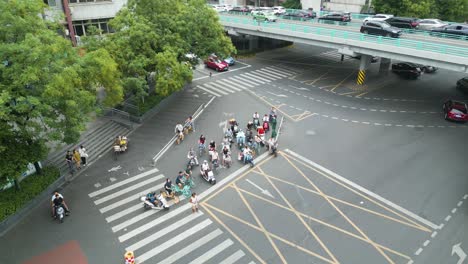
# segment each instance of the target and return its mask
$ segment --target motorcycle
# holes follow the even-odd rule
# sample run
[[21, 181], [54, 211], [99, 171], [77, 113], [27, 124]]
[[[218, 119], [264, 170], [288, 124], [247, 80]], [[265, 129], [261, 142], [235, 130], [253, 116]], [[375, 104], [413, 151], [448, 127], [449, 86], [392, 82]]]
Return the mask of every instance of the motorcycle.
[[203, 179], [213, 185], [216, 184], [216, 179], [215, 179], [213, 171], [210, 169], [209, 169], [205, 171], [204, 172], [201, 168], [200, 172]]
[[150, 193], [145, 196], [141, 197], [140, 199], [143, 203], [144, 210], [145, 209], [151, 209], [160, 210], [164, 209], [165, 210], [169, 210], [170, 207], [163, 195], [157, 195], [153, 192], [154, 193]]
[[187, 156], [188, 160], [189, 158], [187, 165], [191, 167], [189, 168], [191, 168], [196, 165], [197, 167], [199, 164], [195, 157], [193, 157]]
[[56, 205], [54, 206], [55, 214], [55, 218], [56, 218], [61, 222], [59, 223], [63, 223], [65, 214], [65, 210], [62, 205]]
[[226, 154], [228, 155], [223, 155], [223, 157], [224, 163], [227, 168], [231, 168], [230, 167], [232, 164], [232, 159], [230, 154]]

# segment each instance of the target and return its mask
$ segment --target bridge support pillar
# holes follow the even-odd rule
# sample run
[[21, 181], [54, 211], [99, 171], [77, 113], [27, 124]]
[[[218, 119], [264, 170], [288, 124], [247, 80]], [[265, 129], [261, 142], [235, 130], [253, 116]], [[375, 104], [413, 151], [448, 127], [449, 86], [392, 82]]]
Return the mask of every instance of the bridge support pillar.
[[390, 69], [391, 63], [391, 59], [385, 58], [380, 58], [380, 62], [379, 73], [383, 74], [387, 74]]
[[358, 74], [357, 79], [357, 84], [359, 85], [363, 85], [365, 81], [366, 74], [366, 70], [367, 70], [370, 64], [372, 57], [373, 56], [362, 54], [360, 60], [360, 65]]

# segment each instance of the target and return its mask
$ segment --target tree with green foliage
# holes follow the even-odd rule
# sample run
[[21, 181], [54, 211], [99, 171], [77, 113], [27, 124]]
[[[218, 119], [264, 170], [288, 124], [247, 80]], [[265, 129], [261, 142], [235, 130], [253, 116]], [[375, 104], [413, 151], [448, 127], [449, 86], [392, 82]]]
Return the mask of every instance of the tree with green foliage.
[[284, 8], [289, 9], [302, 9], [302, 5], [300, 1], [301, 0], [286, 0], [282, 5]]
[[[16, 177], [26, 170], [28, 163], [43, 160], [47, 154], [46, 142], [51, 141], [70, 143], [76, 142], [87, 121], [89, 113], [95, 110], [98, 103], [112, 106], [122, 101], [123, 95], [118, 67], [106, 49], [99, 49], [80, 55], [79, 50], [72, 47], [70, 41], [57, 34], [63, 27], [59, 23], [43, 20], [40, 16], [46, 7], [42, 0], [0, 0], [0, 57], [0, 156], [0, 183], [7, 177]], [[106, 95], [102, 102], [98, 102], [97, 96], [101, 88]]]
[[[122, 75], [122, 81], [127, 95], [134, 95], [141, 99], [147, 94], [154, 93], [165, 96], [181, 89], [192, 77], [192, 71], [187, 62], [186, 53], [193, 53], [201, 58], [205, 58], [213, 52], [222, 57], [234, 53], [235, 49], [219, 21], [217, 13], [207, 6], [205, 0], [130, 0], [127, 4], [109, 24], [115, 32], [103, 38], [96, 40], [87, 38], [85, 41], [87, 50], [94, 50], [100, 47], [105, 47], [117, 63]], [[150, 89], [149, 81], [154, 81], [154, 89]]]
[[372, 3], [377, 13], [384, 13], [393, 14], [397, 16], [403, 16], [423, 18], [438, 18], [443, 20], [461, 22], [468, 20], [468, 0], [420, 0], [416, 1], [410, 0], [374, 0]]
[[468, 0], [435, 0], [440, 19], [447, 21], [451, 21], [464, 22], [468, 21]]

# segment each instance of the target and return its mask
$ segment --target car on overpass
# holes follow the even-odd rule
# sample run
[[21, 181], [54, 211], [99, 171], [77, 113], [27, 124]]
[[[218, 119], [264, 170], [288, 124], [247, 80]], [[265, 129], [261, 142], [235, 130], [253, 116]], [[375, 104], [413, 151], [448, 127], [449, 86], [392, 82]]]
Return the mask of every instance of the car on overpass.
[[281, 15], [285, 13], [286, 11], [286, 9], [282, 6], [273, 6], [273, 13], [276, 15]]
[[468, 121], [468, 108], [466, 103], [458, 101], [451, 100], [447, 100], [443, 105], [444, 117], [446, 120], [457, 121], [465, 122]]
[[423, 19], [419, 21], [419, 30], [426, 30], [430, 31], [430, 30], [439, 28], [449, 25], [439, 19]]
[[383, 20], [392, 26], [400, 28], [417, 29], [419, 26], [419, 20], [418, 18], [404, 17], [392, 17], [385, 20]]
[[303, 10], [300, 10], [296, 11], [289, 11], [283, 14], [282, 17], [283, 19], [294, 20], [305, 20], [312, 19], [316, 17], [316, 13], [312, 11]]
[[449, 35], [445, 37], [451, 37], [455, 38], [464, 37], [468, 36], [468, 24], [452, 24], [440, 28], [432, 29], [430, 34], [432, 35], [436, 35], [449, 34]]
[[228, 63], [225, 62], [218, 59], [216, 56], [212, 55], [213, 56], [209, 56], [205, 62], [204, 62], [207, 67], [215, 70], [219, 72], [220, 71], [226, 71], [230, 68], [229, 67]]
[[423, 74], [423, 70], [417, 64], [406, 62], [402, 62], [398, 63], [392, 64], [392, 71], [397, 74], [406, 77], [416, 79], [421, 75]]
[[234, 7], [230, 10], [230, 12], [243, 13], [248, 13], [252, 11], [246, 6], [236, 6]]
[[463, 78], [457, 81], [456, 86], [456, 88], [465, 93], [468, 93], [468, 77], [464, 77], [466, 78]]
[[387, 14], [377, 14], [372, 16], [366, 17], [363, 21], [364, 23], [370, 21], [383, 21], [389, 18], [393, 17], [393, 15]]
[[253, 15], [253, 19], [257, 21], [262, 21], [275, 22], [277, 21], [277, 17], [271, 12], [265, 12], [261, 11]]
[[393, 27], [389, 24], [383, 21], [368, 21], [363, 24], [360, 29], [360, 32], [364, 34], [378, 35], [381, 36], [397, 38], [401, 36], [402, 32], [402, 30], [398, 28], [394, 27]]
[[330, 12], [332, 13], [325, 14], [325, 15], [318, 18], [319, 22], [321, 20], [328, 21], [332, 21], [347, 22], [351, 22], [351, 17], [349, 13], [339, 12]]

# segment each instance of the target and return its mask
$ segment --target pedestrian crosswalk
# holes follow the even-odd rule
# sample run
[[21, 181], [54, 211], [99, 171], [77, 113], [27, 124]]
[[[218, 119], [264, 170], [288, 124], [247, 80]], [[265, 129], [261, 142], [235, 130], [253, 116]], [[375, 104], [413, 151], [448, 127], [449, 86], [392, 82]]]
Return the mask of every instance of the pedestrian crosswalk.
[[276, 66], [269, 66], [256, 70], [229, 77], [221, 80], [213, 81], [207, 83], [201, 84], [196, 86], [196, 88], [201, 90], [209, 95], [219, 97], [246, 90], [253, 88], [257, 86], [264, 85], [276, 81], [280, 79], [291, 77], [299, 73], [295, 72], [297, 71]]
[[242, 245], [227, 233], [201, 210], [197, 213], [192, 213], [190, 204], [185, 201], [184, 197], [180, 197], [181, 202], [175, 206], [170, 200], [171, 207], [169, 211], [145, 210], [139, 198], [152, 191], [158, 191], [163, 189], [166, 177], [156, 168], [154, 168], [122, 180], [112, 182], [108, 185], [88, 194], [94, 204], [103, 215], [119, 242], [123, 244], [126, 250], [133, 251], [136, 257], [136, 263], [163, 263], [167, 264], [178, 263], [221, 263], [225, 264], [242, 263], [254, 263], [249, 255], [244, 252]]

